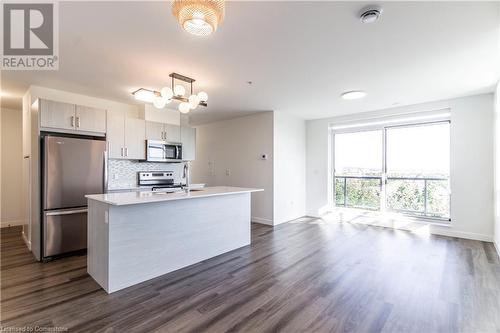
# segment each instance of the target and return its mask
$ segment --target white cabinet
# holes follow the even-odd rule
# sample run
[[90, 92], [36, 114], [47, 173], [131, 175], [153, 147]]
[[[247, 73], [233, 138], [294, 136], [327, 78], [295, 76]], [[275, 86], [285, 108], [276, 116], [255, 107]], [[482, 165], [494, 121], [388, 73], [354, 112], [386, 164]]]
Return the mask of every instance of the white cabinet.
[[176, 125], [163, 123], [159, 122], [150, 121], [146, 121], [146, 138], [149, 140], [158, 140], [170, 142], [180, 142], [181, 138], [180, 137], [180, 126]]
[[109, 158], [125, 158], [124, 154], [125, 142], [125, 116], [112, 116], [108, 115], [107, 120], [107, 125], [106, 136], [108, 147], [108, 154]]
[[146, 156], [145, 151], [146, 129], [146, 125], [144, 120], [129, 118], [124, 115], [117, 116], [108, 116], [107, 123], [107, 137], [109, 158], [139, 160], [145, 159]]
[[183, 160], [190, 161], [195, 160], [196, 156], [196, 130], [197, 129], [185, 126], [182, 126], [180, 129], [181, 140], [182, 144], [183, 156]]
[[106, 129], [106, 111], [104, 110], [72, 104], [40, 99], [40, 127], [52, 130], [60, 130], [81, 131], [99, 133], [105, 133]]
[[165, 124], [159, 122], [147, 121], [146, 122], [146, 138], [149, 140], [165, 140], [166, 136], [165, 128]]
[[146, 151], [145, 153], [146, 146], [145, 139], [146, 141], [145, 121], [143, 120], [125, 117], [125, 158], [130, 159], [138, 160], [142, 160], [146, 158]]
[[177, 125], [165, 124], [166, 136], [166, 141], [171, 142], [181, 142], [180, 128], [181, 127]]
[[84, 106], [76, 105], [75, 117], [75, 121], [76, 129], [82, 131], [106, 133], [106, 112], [105, 110], [88, 107]]
[[76, 128], [75, 113], [75, 105], [73, 104], [64, 103], [41, 99], [40, 102], [40, 126], [44, 128], [65, 129], [72, 130]]

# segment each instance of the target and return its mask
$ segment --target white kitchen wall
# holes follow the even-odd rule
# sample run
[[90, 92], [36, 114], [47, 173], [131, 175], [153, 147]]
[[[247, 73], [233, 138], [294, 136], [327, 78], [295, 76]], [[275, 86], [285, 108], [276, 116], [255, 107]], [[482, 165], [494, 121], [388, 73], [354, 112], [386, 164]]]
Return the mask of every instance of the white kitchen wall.
[[274, 175], [273, 179], [274, 183], [274, 213], [273, 224], [275, 225], [299, 218], [305, 216], [305, 192], [306, 188], [305, 184], [306, 146], [306, 131], [305, 120], [284, 112], [274, 111], [274, 124], [273, 128], [274, 134]]
[[1, 111], [1, 204], [1, 227], [17, 225], [22, 225], [26, 223], [26, 215], [24, 209], [24, 200], [22, 188], [23, 164], [22, 135], [22, 111], [18, 110], [2, 108]]
[[184, 163], [160, 163], [142, 162], [127, 160], [110, 159], [108, 162], [108, 189], [111, 190], [132, 188], [138, 186], [137, 173], [141, 171], [173, 171], [175, 176], [174, 182], [180, 183], [182, 179]]
[[[192, 162], [192, 183], [205, 183], [210, 186], [223, 185], [259, 188], [263, 188], [264, 192], [252, 193], [252, 221], [261, 223], [272, 224], [273, 218], [273, 112], [261, 112], [254, 115], [216, 122], [197, 127], [196, 161]], [[262, 154], [267, 154], [267, 160], [260, 159]]]
[[495, 185], [494, 191], [495, 195], [495, 209], [494, 236], [494, 240], [497, 251], [500, 256], [500, 81], [497, 85], [495, 95], [495, 121], [494, 119], [495, 128], [494, 139], [495, 137], [494, 147], [495, 153], [494, 151]]
[[385, 116], [443, 109], [451, 108], [451, 213], [452, 223], [450, 227], [433, 225], [428, 229], [433, 233], [468, 238], [493, 241], [494, 218], [493, 181], [493, 146], [494, 136], [493, 123], [494, 117], [493, 94], [478, 95], [454, 99], [401, 107], [340, 117], [307, 121], [306, 196], [306, 211], [308, 215], [319, 216], [330, 210], [328, 202], [329, 172], [329, 125], [337, 122], [352, 121]]

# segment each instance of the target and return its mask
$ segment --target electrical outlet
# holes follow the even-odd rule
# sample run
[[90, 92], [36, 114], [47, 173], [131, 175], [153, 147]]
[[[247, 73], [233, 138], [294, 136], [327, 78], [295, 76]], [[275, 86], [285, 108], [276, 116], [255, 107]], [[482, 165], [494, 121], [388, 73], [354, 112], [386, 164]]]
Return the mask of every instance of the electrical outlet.
[[226, 169], [226, 176], [230, 176], [231, 174], [231, 170], [230, 169]]

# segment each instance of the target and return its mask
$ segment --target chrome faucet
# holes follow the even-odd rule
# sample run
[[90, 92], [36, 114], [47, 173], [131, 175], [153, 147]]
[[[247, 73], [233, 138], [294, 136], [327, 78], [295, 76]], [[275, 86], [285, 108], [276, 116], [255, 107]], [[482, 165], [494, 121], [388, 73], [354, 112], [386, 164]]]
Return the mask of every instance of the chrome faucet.
[[189, 193], [190, 191], [189, 186], [190, 188], [190, 177], [189, 162], [185, 162], [184, 164], [183, 173], [183, 177], [185, 180], [185, 185], [184, 189], [186, 193]]

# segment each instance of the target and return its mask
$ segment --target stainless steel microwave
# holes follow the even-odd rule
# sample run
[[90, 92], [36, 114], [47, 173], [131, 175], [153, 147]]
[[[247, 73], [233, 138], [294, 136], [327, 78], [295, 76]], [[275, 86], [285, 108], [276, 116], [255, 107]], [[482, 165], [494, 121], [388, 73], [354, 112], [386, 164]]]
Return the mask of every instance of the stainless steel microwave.
[[146, 140], [146, 160], [152, 162], [178, 162], [182, 161], [182, 143], [173, 143], [164, 141], [154, 140]]

